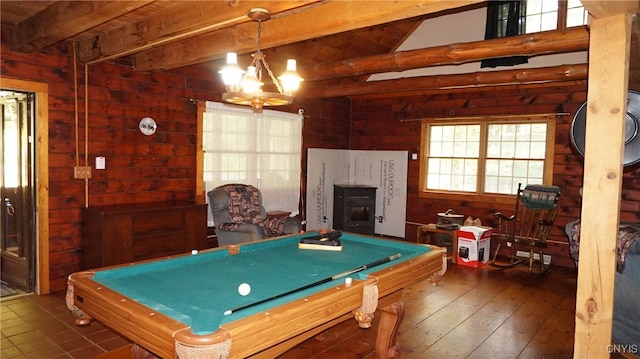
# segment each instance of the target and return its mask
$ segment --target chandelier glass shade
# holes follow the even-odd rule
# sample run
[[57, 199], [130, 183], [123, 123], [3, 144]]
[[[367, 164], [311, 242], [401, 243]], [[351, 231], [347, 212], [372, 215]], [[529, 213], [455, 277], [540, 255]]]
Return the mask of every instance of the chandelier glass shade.
[[[286, 70], [282, 75], [276, 78], [269, 67], [261, 50], [261, 22], [270, 18], [269, 12], [265, 9], [257, 8], [251, 10], [247, 16], [258, 23], [257, 51], [252, 54], [253, 60], [245, 71], [239, 66], [236, 53], [231, 52], [227, 54], [227, 63], [219, 72], [225, 85], [226, 92], [222, 95], [223, 101], [233, 104], [251, 106], [255, 112], [260, 112], [264, 106], [277, 106], [291, 104], [302, 80], [296, 72], [296, 61], [288, 58]], [[262, 90], [263, 83], [262, 78], [265, 71], [279, 92], [268, 92]]]

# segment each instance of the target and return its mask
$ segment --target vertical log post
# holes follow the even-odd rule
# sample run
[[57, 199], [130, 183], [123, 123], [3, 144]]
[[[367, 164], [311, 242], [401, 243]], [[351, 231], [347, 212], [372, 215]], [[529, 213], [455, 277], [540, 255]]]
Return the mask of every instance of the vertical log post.
[[616, 257], [616, 244], [619, 221], [621, 191], [628, 82], [631, 17], [628, 13], [596, 18], [591, 25], [587, 120], [585, 141], [584, 186], [581, 218], [582, 222], [576, 309], [576, 324], [574, 350], [574, 358], [609, 358], [608, 347], [611, 343], [611, 338]]

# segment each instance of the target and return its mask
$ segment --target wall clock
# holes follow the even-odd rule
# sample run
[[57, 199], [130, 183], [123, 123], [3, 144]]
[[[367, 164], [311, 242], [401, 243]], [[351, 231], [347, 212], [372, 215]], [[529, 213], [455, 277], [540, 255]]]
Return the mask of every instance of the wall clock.
[[154, 119], [150, 117], [145, 117], [140, 120], [139, 124], [139, 128], [141, 132], [145, 135], [149, 136], [155, 133], [157, 129], [157, 125]]

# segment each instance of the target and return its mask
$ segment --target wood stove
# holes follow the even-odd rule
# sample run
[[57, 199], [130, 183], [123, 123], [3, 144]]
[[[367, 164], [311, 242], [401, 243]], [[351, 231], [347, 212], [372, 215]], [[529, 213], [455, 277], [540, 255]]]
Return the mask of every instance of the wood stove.
[[375, 219], [376, 187], [360, 185], [334, 185], [333, 228], [350, 232], [374, 235]]

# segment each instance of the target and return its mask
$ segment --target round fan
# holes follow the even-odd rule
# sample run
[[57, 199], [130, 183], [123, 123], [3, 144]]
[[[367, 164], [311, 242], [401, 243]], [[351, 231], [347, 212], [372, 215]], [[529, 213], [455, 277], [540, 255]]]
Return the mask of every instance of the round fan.
[[[628, 94], [627, 116], [626, 116], [623, 163], [624, 166], [629, 166], [640, 162], [640, 93], [629, 89]], [[574, 117], [572, 124], [570, 133], [572, 144], [580, 154], [584, 156], [585, 142], [585, 131], [586, 123], [587, 101], [579, 109]]]

